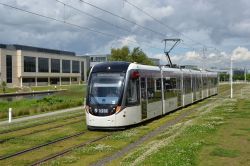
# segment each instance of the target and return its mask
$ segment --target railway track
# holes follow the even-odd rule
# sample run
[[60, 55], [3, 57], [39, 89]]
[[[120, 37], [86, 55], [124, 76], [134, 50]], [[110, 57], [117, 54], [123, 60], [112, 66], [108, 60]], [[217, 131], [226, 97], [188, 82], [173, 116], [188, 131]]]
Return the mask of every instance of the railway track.
[[82, 119], [72, 122], [60, 125], [54, 126], [55, 127], [50, 127], [45, 129], [39, 130], [25, 134], [17, 135], [19, 136], [12, 137], [6, 139], [2, 139], [2, 141], [0, 138], [0, 144], [1, 144], [13, 139], [16, 139], [18, 137], [18, 138], [31, 135], [34, 134], [42, 132], [47, 131], [58, 128], [64, 127], [68, 125], [77, 124], [75, 123], [83, 122], [83, 119]]
[[[130, 144], [112, 155], [99, 160], [95, 163], [94, 163], [90, 166], [102, 166], [115, 160], [125, 155], [131, 151], [151, 138], [159, 134], [165, 129], [178, 123], [193, 113], [202, 109], [207, 108], [216, 107], [215, 102], [217, 102], [222, 99], [226, 99], [221, 97], [224, 95], [227, 97], [229, 97], [229, 92], [231, 92], [227, 89], [223, 89], [217, 97], [209, 98], [210, 99], [214, 99], [214, 100], [209, 102], [198, 108], [195, 108], [195, 109], [188, 112], [186, 112], [180, 115], [174, 119], [161, 126], [145, 135], [136, 141]], [[242, 87], [238, 87], [240, 88], [236, 88], [235, 91], [239, 91]]]
[[[109, 133], [109, 134], [97, 138], [82, 144], [76, 145], [64, 150], [53, 154], [39, 160], [31, 164], [31, 166], [36, 166], [49, 161], [55, 159], [68, 153], [69, 153], [75, 149], [85, 147], [85, 146], [103, 139], [107, 137], [112, 135], [112, 133]], [[139, 144], [145, 141], [149, 138], [154, 134], [160, 133], [162, 131], [166, 128], [171, 126], [179, 122], [197, 110], [198, 109], [196, 109], [189, 112], [186, 112], [177, 117], [164, 125], [156, 129], [143, 137], [137, 142], [139, 143], [133, 143], [129, 146], [127, 147], [125, 151], [129, 149], [134, 146], [138, 146], [136, 145]], [[211, 106], [212, 104], [210, 103], [203, 105], [201, 109]], [[97, 163], [97, 165], [102, 165], [102, 162], [105, 162], [105, 159]], [[122, 152], [118, 152], [119, 155]]]
[[106, 136], [101, 136], [99, 137], [84, 143], [77, 145], [71, 147], [62, 151], [58, 152], [48, 156], [37, 161], [36, 161], [29, 166], [34, 166], [41, 165], [43, 163], [51, 160], [64, 155], [71, 152], [76, 149], [79, 148], [85, 147], [86, 146], [90, 144], [101, 140], [108, 137], [109, 136], [113, 134], [108, 133], [110, 134], [104, 135]]
[[[26, 129], [30, 128], [44, 125], [56, 122], [52, 120], [50, 121], [39, 124], [32, 125], [27, 127], [23, 127], [14, 129], [10, 130], [12, 129], [0, 132], [0, 136], [1, 134], [5, 134], [13, 132], [20, 130]], [[58, 120], [73, 119], [80, 116], [82, 116], [85, 114], [79, 114], [68, 118], [66, 117], [67, 118], [57, 119]]]
[[[58, 152], [54, 153], [36, 161], [31, 164], [32, 166], [35, 165], [39, 165], [43, 163], [54, 159], [58, 157], [62, 156], [71, 152], [75, 149], [79, 148], [84, 147], [90, 144], [101, 140], [113, 134], [111, 133], [109, 133], [109, 134], [95, 138], [86, 142], [81, 143], [68, 148]], [[55, 144], [55, 143], [59, 142], [75, 137], [79, 136], [84, 134], [86, 132], [80, 132], [82, 133], [77, 133], [72, 135], [57, 139], [53, 141], [43, 144], [32, 147], [28, 149], [11, 154], [3, 156], [0, 156], [0, 161], [3, 160], [15, 157], [26, 153], [31, 152], [38, 149], [46, 146]], [[185, 113], [177, 117], [172, 121], [167, 123], [163, 128], [171, 126], [177, 123], [189, 115], [191, 115], [189, 113]], [[124, 151], [120, 152], [118, 151], [115, 155], [108, 159], [105, 159], [105, 158], [99, 162], [95, 164], [93, 165], [97, 165], [101, 163], [100, 162], [104, 162], [104, 163], [108, 160], [110, 161], [120, 156], [116, 154], [123, 154], [124, 152]], [[131, 146], [137, 146], [147, 140], [148, 135], [139, 140], [139, 142], [135, 144], [130, 144], [132, 145], [127, 148], [125, 146], [125, 150], [126, 152], [126, 149], [131, 148]], [[224, 94], [228, 92], [228, 90], [222, 90], [221, 92]], [[159, 131], [154, 133], [158, 133], [161, 129], [162, 130], [162, 127], [159, 127], [160, 129], [155, 129]], [[206, 103], [204, 106], [208, 106]], [[150, 137], [153, 135], [149, 134], [151, 135]], [[193, 112], [192, 110], [191, 113]]]
[[71, 135], [60, 138], [46, 143], [35, 146], [21, 151], [14, 153], [1, 156], [0, 157], [0, 161], [3, 160], [18, 156], [26, 153], [31, 152], [35, 150], [39, 149], [43, 147], [57, 143], [63, 141], [76, 137], [80, 136], [86, 133], [86, 131], [81, 132], [77, 133]]

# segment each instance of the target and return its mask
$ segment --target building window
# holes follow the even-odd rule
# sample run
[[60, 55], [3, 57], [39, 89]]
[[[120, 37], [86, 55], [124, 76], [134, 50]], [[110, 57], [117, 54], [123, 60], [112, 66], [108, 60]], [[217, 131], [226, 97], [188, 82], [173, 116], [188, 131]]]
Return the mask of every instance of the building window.
[[53, 77], [51, 78], [50, 79], [50, 84], [53, 85], [58, 85], [58, 84], [60, 81], [61, 80], [57, 77]]
[[62, 77], [61, 80], [61, 84], [64, 85], [69, 85], [70, 83], [70, 78], [68, 77]]
[[98, 62], [105, 62], [106, 61], [106, 57], [96, 57], [95, 61]]
[[51, 73], [60, 73], [60, 59], [51, 59]]
[[33, 57], [24, 56], [24, 72], [36, 72], [36, 59], [37, 58]]
[[79, 73], [80, 72], [80, 68], [79, 61], [72, 61], [72, 73]]
[[37, 78], [37, 82], [46, 82], [47, 83], [48, 82], [48, 78]]
[[71, 69], [70, 60], [62, 60], [62, 72], [65, 73], [70, 73], [70, 67]]
[[91, 57], [90, 60], [92, 62], [103, 62], [107, 61], [107, 57]]
[[12, 56], [10, 55], [6, 55], [6, 71], [7, 83], [12, 83]]
[[29, 78], [23, 77], [25, 78], [22, 78], [23, 85], [28, 86], [35, 86], [35, 78]]
[[70, 78], [68, 77], [62, 77], [61, 80], [63, 82], [70, 82]]
[[81, 81], [84, 81], [84, 62], [82, 60], [81, 65]]
[[38, 58], [38, 72], [49, 72], [49, 64], [48, 66], [49, 62], [48, 63], [49, 59], [47, 58]]
[[72, 77], [71, 80], [71, 82], [77, 82], [77, 77]]

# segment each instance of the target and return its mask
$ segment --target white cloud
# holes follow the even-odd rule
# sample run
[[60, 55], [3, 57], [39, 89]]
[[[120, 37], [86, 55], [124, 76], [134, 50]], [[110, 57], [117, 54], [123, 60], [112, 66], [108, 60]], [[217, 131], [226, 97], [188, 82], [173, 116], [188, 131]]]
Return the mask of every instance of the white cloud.
[[157, 54], [153, 56], [153, 58], [160, 59], [160, 64], [163, 65], [168, 64], [168, 59], [167, 61], [166, 55], [162, 54]]
[[233, 50], [232, 57], [233, 60], [238, 61], [249, 61], [250, 64], [250, 52], [247, 48], [241, 47], [237, 47], [237, 48]]
[[134, 45], [138, 45], [136, 40], [136, 36], [134, 35], [130, 35], [132, 36], [127, 36], [120, 39], [118, 41], [120, 44], [120, 46], [127, 46]]
[[[159, 20], [166, 18], [174, 14], [174, 9], [172, 5], [159, 4], [153, 0], [147, 0], [149, 1], [141, 0], [137, 0], [136, 2], [132, 1], [130, 2], [140, 7], [143, 10], [148, 13], [155, 18]], [[136, 9], [130, 5], [126, 3], [124, 3], [123, 12], [124, 15], [140, 24], [144, 24], [147, 21], [152, 21], [152, 18], [146, 15], [138, 10], [134, 10]]]
[[194, 61], [192, 60], [196, 61], [194, 60], [200, 60], [201, 58], [200, 54], [196, 53], [198, 52], [190, 51], [192, 52], [187, 52], [185, 56], [186, 58], [186, 60]]
[[[206, 66], [227, 66], [229, 62], [228, 60], [231, 54], [242, 66], [243, 62], [249, 60], [250, 19], [250, 1], [246, 0], [232, 1], [229, 4], [226, 0], [214, 1], [180, 0], [181, 1], [172, 0], [129, 0], [134, 4], [138, 5], [140, 8], [163, 22], [168, 26], [183, 33], [185, 36], [181, 35], [166, 27], [156, 22], [151, 18], [122, 1], [112, 0], [86, 0], [86, 1], [111, 12], [142, 25], [155, 31], [166, 34], [175, 38], [179, 38], [183, 39], [185, 43], [196, 48], [201, 46], [193, 41], [197, 41], [209, 46], [216, 46], [225, 52], [220, 53], [208, 52], [207, 51], [205, 61], [201, 53], [180, 49], [179, 45], [171, 52], [171, 56], [173, 63], [180, 64], [196, 64], [200, 65], [205, 62]], [[113, 24], [124, 28], [129, 31], [126, 31], [92, 18], [79, 12], [64, 6], [56, 1], [46, 0], [1, 0], [1, 2], [25, 9], [58, 19], [63, 19], [65, 16], [66, 21], [103, 32], [111, 34], [118, 37], [106, 36], [91, 32], [85, 29], [81, 29], [18, 11], [0, 5], [0, 43], [19, 44], [29, 45], [74, 51], [81, 54], [88, 53], [109, 53], [111, 48], [115, 48], [127, 45], [131, 47], [136, 47], [140, 46], [145, 53], [153, 58], [157, 57], [161, 58], [163, 63], [167, 63], [163, 50], [163, 45], [162, 40], [165, 36], [155, 34], [118, 18], [75, 0], [60, 0], [96, 17], [98, 17]], [[149, 46], [157, 47], [161, 49], [155, 49]], [[235, 48], [240, 45], [245, 47]], [[178, 54], [174, 55], [175, 50]]]
[[166, 6], [162, 7], [149, 7], [145, 8], [145, 12], [146, 11], [151, 14], [151, 15], [157, 19], [161, 19], [167, 17], [168, 17], [174, 14], [174, 8], [171, 6]]

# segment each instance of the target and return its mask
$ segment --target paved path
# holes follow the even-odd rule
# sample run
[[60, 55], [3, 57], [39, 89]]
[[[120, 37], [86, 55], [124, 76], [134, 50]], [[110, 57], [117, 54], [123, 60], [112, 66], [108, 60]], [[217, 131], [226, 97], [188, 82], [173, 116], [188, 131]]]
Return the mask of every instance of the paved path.
[[[84, 106], [81, 106], [77, 107], [66, 109], [61, 110], [47, 113], [40, 114], [32, 116], [25, 117], [14, 119], [13, 118], [11, 123], [21, 122], [26, 121], [32, 119], [40, 118], [44, 117], [51, 116], [59, 114], [73, 111], [81, 109], [83, 110]], [[0, 125], [10, 124], [8, 122], [8, 120], [6, 121], [2, 121], [1, 120]]]

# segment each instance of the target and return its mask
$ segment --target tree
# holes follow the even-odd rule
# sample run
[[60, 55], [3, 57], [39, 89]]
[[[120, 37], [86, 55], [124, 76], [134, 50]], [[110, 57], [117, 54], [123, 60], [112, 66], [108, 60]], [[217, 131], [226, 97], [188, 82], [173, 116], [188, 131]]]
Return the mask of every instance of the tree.
[[7, 92], [6, 91], [6, 87], [7, 85], [5, 81], [4, 80], [1, 84], [3, 93]]
[[111, 61], [119, 61], [136, 62], [141, 64], [150, 65], [154, 65], [154, 64], [147, 56], [139, 47], [134, 48], [131, 52], [127, 46], [125, 46], [121, 48], [113, 49], [111, 51], [111, 55], [109, 59]]
[[110, 61], [130, 61], [129, 57], [130, 51], [128, 47], [127, 46], [123, 46], [125, 47], [114, 49], [113, 47], [111, 50], [111, 56], [109, 58]]
[[246, 78], [248, 82], [249, 80], [250, 82], [250, 74], [247, 74]]
[[225, 81], [229, 81], [229, 74], [225, 73], [220, 73], [219, 75], [220, 81], [223, 81], [221, 82]]
[[150, 65], [154, 65], [154, 64], [147, 56], [139, 47], [135, 47], [137, 48], [134, 48], [130, 55], [131, 57], [132, 62], [136, 62], [141, 64]]

